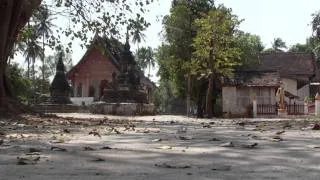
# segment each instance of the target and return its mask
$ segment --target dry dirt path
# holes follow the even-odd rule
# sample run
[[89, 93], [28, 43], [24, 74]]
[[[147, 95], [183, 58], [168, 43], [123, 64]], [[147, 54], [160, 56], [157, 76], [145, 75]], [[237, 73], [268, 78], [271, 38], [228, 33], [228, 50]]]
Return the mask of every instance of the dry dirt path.
[[82, 180], [109, 179], [134, 179], [138, 180], [147, 179], [200, 179], [319, 179], [320, 165], [320, 131], [311, 130], [312, 125], [318, 121], [314, 119], [288, 119], [284, 120], [274, 119], [195, 119], [175, 116], [122, 117], [82, 114], [58, 114], [59, 118], [54, 116], [50, 117], [37, 117], [25, 116], [25, 120], [0, 120], [0, 168], [0, 179], [25, 179], [32, 180], [55, 179]]

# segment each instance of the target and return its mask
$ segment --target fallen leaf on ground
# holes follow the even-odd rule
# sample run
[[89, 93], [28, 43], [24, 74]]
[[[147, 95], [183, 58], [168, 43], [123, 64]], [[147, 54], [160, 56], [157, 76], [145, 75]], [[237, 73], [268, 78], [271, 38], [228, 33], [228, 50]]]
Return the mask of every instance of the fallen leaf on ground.
[[245, 126], [245, 122], [240, 122], [236, 124], [240, 125], [238, 126]]
[[276, 132], [277, 136], [278, 135], [285, 133], [285, 131], [284, 130]]
[[84, 151], [94, 151], [95, 149], [91, 147], [87, 146], [85, 146], [84, 149]]
[[31, 155], [32, 156], [37, 155], [41, 155], [41, 153], [39, 152], [30, 152], [28, 153], [24, 153], [27, 155]]
[[223, 165], [221, 166], [217, 166], [212, 168], [211, 170], [216, 171], [227, 171], [231, 170], [231, 166], [229, 165]]
[[160, 147], [156, 148], [158, 149], [172, 149], [172, 147], [170, 146], [162, 146]]
[[221, 140], [217, 138], [213, 138], [208, 141], [219, 141]]
[[248, 149], [253, 148], [254, 148], [259, 144], [257, 143], [254, 143], [250, 144], [242, 144], [241, 147], [246, 148], [250, 148]]
[[210, 124], [206, 124], [201, 127], [205, 128], [211, 128], [211, 125]]
[[17, 157], [18, 161], [18, 163], [16, 164], [21, 165], [36, 164], [38, 160], [39, 161], [40, 160], [40, 156], [36, 156], [38, 157]]
[[108, 146], [104, 146], [104, 147], [99, 148], [105, 150], [114, 149]]
[[233, 142], [229, 142], [221, 144], [220, 143], [220, 147], [234, 147], [234, 146]]
[[159, 142], [163, 140], [160, 138], [156, 139], [153, 139], [152, 142]]
[[105, 159], [98, 157], [96, 158], [95, 158], [91, 161], [96, 162], [104, 162], [105, 160]]
[[29, 148], [29, 153], [37, 152], [41, 152], [41, 150], [36, 148]]
[[102, 136], [96, 131], [91, 131], [87, 134], [100, 137]]
[[64, 148], [58, 147], [57, 146], [53, 146], [52, 145], [51, 150], [56, 151], [68, 151]]
[[272, 141], [279, 142], [280, 141], [284, 141], [282, 140], [284, 139], [279, 136], [274, 136], [272, 139]]
[[68, 129], [64, 129], [63, 132], [66, 133], [70, 133], [70, 130]]
[[190, 136], [179, 136], [179, 139], [182, 140], [191, 140], [193, 138]]
[[155, 166], [164, 168], [168, 168], [181, 169], [191, 168], [191, 165], [186, 163], [169, 162], [166, 162], [162, 163], [156, 163]]

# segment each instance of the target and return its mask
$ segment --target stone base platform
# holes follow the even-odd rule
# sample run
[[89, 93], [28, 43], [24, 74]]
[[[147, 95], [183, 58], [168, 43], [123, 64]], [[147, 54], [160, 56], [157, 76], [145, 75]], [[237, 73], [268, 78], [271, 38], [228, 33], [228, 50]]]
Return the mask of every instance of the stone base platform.
[[93, 103], [90, 107], [90, 112], [92, 113], [101, 114], [120, 115], [128, 116], [143, 115], [154, 115], [156, 111], [155, 105], [153, 104], [139, 103], [113, 103], [99, 102], [95, 102], [97, 103]]
[[89, 108], [86, 106], [80, 106], [73, 104], [36, 104], [38, 105], [33, 105], [32, 107], [36, 112], [43, 113], [89, 113]]

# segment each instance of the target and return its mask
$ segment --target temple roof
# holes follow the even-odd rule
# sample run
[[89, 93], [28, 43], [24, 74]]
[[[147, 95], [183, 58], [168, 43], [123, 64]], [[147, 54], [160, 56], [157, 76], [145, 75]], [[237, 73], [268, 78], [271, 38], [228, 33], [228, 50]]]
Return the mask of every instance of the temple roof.
[[110, 58], [110, 59], [113, 65], [114, 64], [117, 69], [120, 69], [120, 64], [119, 64], [121, 56], [121, 54], [124, 50], [124, 45], [120, 42], [117, 40], [113, 38], [101, 37], [96, 35], [93, 40], [91, 44], [84, 55], [76, 65], [72, 67], [68, 73], [67, 72], [67, 76], [69, 76], [76, 71], [77, 68], [86, 61], [88, 60], [88, 56], [93, 49], [97, 49], [101, 51], [101, 53], [105, 55]]

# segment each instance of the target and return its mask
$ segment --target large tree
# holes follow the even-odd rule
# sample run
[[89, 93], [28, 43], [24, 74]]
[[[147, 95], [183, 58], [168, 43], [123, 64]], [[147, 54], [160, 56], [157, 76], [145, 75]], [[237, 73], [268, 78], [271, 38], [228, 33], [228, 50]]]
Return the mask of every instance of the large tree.
[[[167, 50], [168, 56], [157, 56], [159, 57], [157, 60], [159, 65], [160, 71], [165, 69], [168, 76], [164, 76], [160, 78], [167, 78], [166, 80], [172, 81], [174, 94], [179, 97], [183, 98], [187, 97], [187, 108], [189, 113], [190, 101], [193, 95], [192, 90], [192, 82], [197, 80], [193, 77], [192, 77], [188, 68], [188, 67], [184, 65], [191, 61], [191, 57], [194, 50], [192, 46], [193, 39], [196, 35], [197, 32], [194, 23], [195, 20], [202, 17], [211, 9], [214, 7], [214, 0], [174, 0], [172, 4], [169, 15], [164, 17], [163, 23], [164, 29], [164, 35], [165, 45], [160, 47], [159, 49], [162, 53]], [[167, 59], [159, 59], [159, 58], [165, 57]]]
[[197, 35], [194, 40], [193, 47], [195, 48], [195, 52], [193, 54], [193, 60], [190, 65], [192, 66], [191, 72], [201, 77], [204, 77], [208, 79], [208, 86], [206, 98], [206, 111], [209, 118], [213, 117], [213, 104], [214, 100], [212, 96], [214, 85], [215, 79], [220, 76], [225, 76], [231, 74], [234, 68], [239, 65], [240, 61], [241, 49], [236, 46], [236, 41], [235, 34], [240, 23], [236, 15], [232, 14], [232, 10], [220, 5], [215, 9], [211, 10], [207, 16], [196, 21], [197, 29]]
[[[89, 33], [94, 34], [96, 33], [117, 36], [119, 37], [119, 35], [124, 26], [130, 26], [135, 19], [139, 18], [139, 21], [144, 27], [149, 25], [142, 17], [139, 13], [133, 11], [132, 9], [140, 9], [140, 13], [146, 12], [144, 5], [154, 1], [138, 0], [134, 3], [125, 1], [114, 1], [96, 0], [92, 1], [82, 0], [73, 1], [65, 0], [55, 0], [53, 1], [44, 1], [48, 6], [55, 10], [56, 14], [62, 18], [66, 17], [70, 19], [71, 23], [69, 27], [62, 27], [58, 29], [58, 32], [63, 34], [71, 39], [77, 38], [87, 43], [90, 39]], [[41, 5], [41, 0], [0, 0], [0, 115], [2, 115], [6, 112], [11, 112], [20, 108], [11, 106], [14, 102], [11, 88], [11, 84], [8, 75], [8, 60], [12, 52], [13, 47], [21, 32], [21, 30], [35, 12], [35, 10]], [[61, 41], [61, 36], [52, 37], [49, 41], [51, 46], [58, 45]], [[72, 42], [68, 45], [71, 46]], [[108, 11], [112, 9], [114, 11]]]
[[40, 5], [41, 1], [39, 0], [1, 0], [0, 3], [0, 114], [2, 115], [6, 112], [14, 111], [20, 108], [14, 106], [15, 102], [13, 100], [13, 95], [11, 87], [11, 83], [8, 77], [8, 59], [11, 53], [15, 42], [19, 34], [21, 29], [27, 22], [31, 16], [34, 10]]

